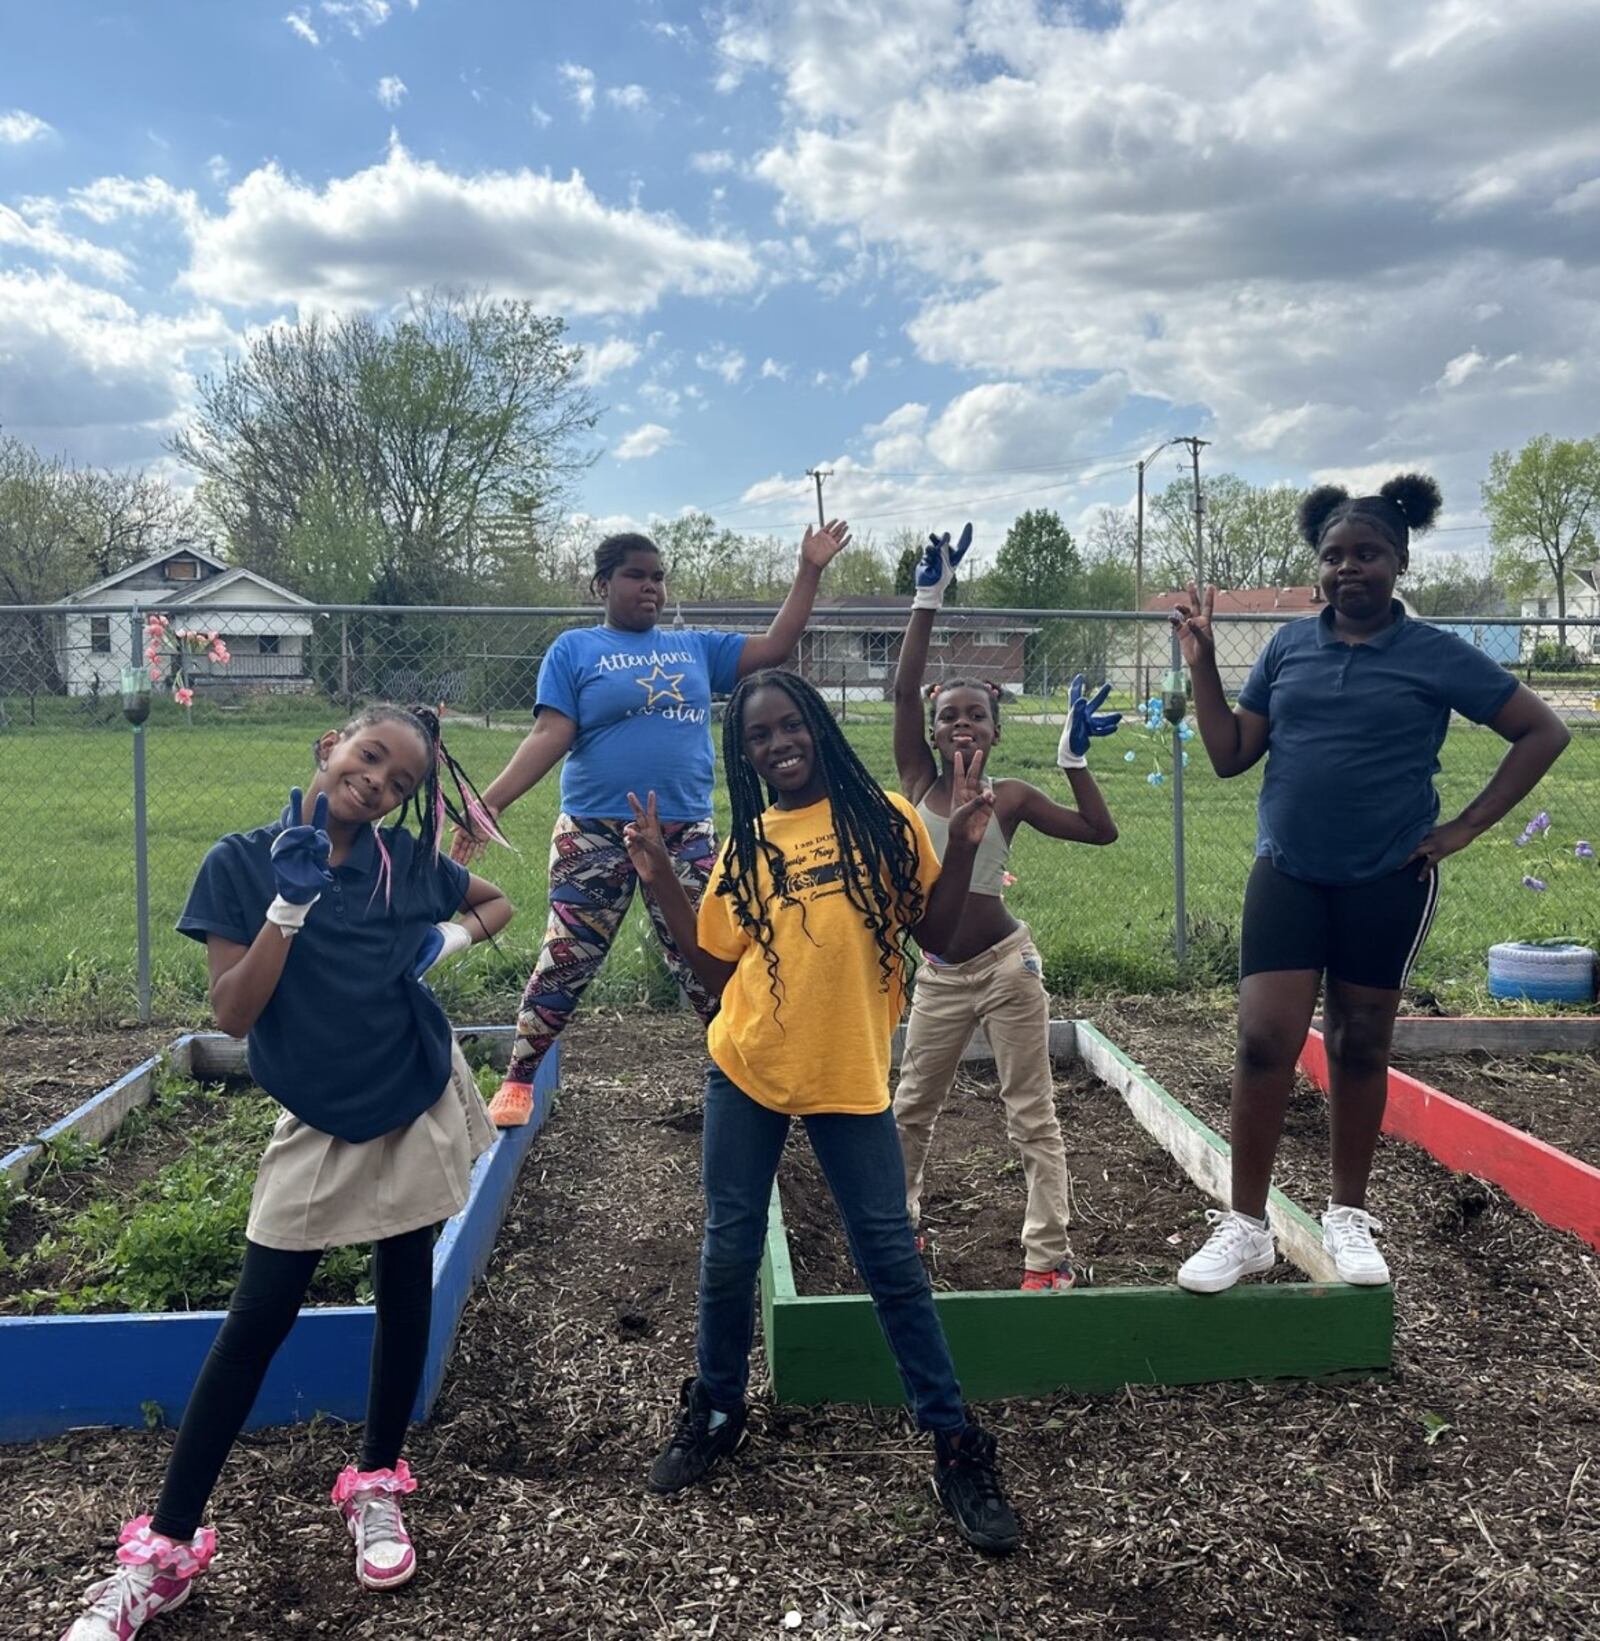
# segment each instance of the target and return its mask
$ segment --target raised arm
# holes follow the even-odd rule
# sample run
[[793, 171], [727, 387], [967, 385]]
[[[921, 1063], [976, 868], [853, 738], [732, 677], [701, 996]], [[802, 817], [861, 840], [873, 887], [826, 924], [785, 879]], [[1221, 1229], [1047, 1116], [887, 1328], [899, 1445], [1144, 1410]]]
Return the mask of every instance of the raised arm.
[[651, 791], [643, 805], [632, 791], [627, 796], [635, 818], [623, 828], [627, 851], [642, 883], [656, 900], [678, 950], [710, 995], [719, 998], [737, 966], [706, 951], [699, 943], [697, 914], [673, 869], [659, 825], [655, 793]]
[[973, 526], [968, 522], [956, 547], [951, 549], [949, 534], [931, 535], [917, 565], [912, 609], [900, 649], [894, 683], [894, 749], [901, 790], [913, 802], [919, 801], [938, 777], [937, 762], [925, 734], [923, 686], [932, 629], [948, 586], [954, 581], [955, 570], [971, 544]]
[[1510, 745], [1489, 782], [1456, 818], [1431, 830], [1410, 859], [1421, 862], [1424, 869], [1466, 846], [1500, 820], [1530, 792], [1570, 742], [1570, 731], [1543, 699], [1521, 683], [1489, 724]]
[[843, 520], [835, 520], [816, 530], [808, 529], [803, 539], [796, 578], [780, 610], [764, 634], [747, 639], [741, 655], [737, 674], [742, 677], [763, 669], [782, 665], [793, 653], [811, 617], [823, 569], [850, 542], [849, 528]]
[[1268, 718], [1243, 708], [1233, 709], [1228, 704], [1216, 663], [1213, 619], [1216, 587], [1208, 585], [1202, 598], [1194, 583], [1189, 583], [1189, 604], [1177, 606], [1171, 622], [1178, 635], [1180, 650], [1193, 680], [1195, 716], [1208, 757], [1217, 774], [1227, 779], [1253, 767], [1267, 751]]
[[[534, 725], [501, 773], [482, 794], [484, 806], [497, 823], [502, 812], [534, 786], [567, 755], [575, 741], [578, 727], [573, 718], [547, 707], [540, 710]], [[451, 857], [464, 864], [471, 863], [483, 850], [487, 840], [458, 829], [452, 841]]]

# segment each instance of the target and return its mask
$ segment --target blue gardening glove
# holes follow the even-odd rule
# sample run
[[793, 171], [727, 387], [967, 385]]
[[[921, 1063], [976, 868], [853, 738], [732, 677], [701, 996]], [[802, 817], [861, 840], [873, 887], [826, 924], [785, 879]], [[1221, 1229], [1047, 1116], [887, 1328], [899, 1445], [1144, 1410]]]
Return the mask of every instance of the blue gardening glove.
[[973, 527], [970, 521], [965, 527], [957, 545], [951, 549], [949, 532], [942, 535], [930, 535], [928, 546], [924, 548], [916, 572], [912, 609], [940, 609], [942, 605], [946, 589], [955, 578], [955, 570], [971, 544]]
[[472, 935], [465, 925], [452, 920], [435, 924], [425, 933], [412, 970], [413, 977], [421, 979], [428, 970], [441, 960], [469, 948], [472, 943]]
[[303, 795], [299, 788], [293, 788], [284, 816], [287, 826], [274, 840], [270, 852], [277, 896], [267, 911], [267, 918], [289, 936], [301, 929], [312, 905], [319, 899], [324, 885], [333, 881], [328, 865], [332, 843], [325, 828], [328, 814], [327, 793], [318, 794], [309, 825], [302, 822]]
[[1057, 766], [1067, 769], [1085, 767], [1087, 752], [1092, 738], [1102, 737], [1114, 733], [1121, 722], [1121, 713], [1103, 713], [1098, 710], [1109, 695], [1111, 685], [1104, 683], [1092, 698], [1085, 698], [1083, 674], [1073, 678], [1069, 694], [1069, 708], [1058, 748]]

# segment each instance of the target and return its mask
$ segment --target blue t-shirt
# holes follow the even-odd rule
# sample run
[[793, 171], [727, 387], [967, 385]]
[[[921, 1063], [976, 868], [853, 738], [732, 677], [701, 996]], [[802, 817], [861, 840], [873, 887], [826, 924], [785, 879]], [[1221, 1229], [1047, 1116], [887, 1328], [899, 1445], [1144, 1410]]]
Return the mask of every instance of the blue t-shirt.
[[1334, 635], [1331, 608], [1278, 628], [1257, 660], [1237, 700], [1240, 706], [1269, 719], [1267, 763], [1259, 800], [1257, 852], [1290, 876], [1314, 883], [1339, 885], [1369, 882], [1398, 870], [1435, 823], [1441, 806], [1433, 783], [1452, 710], [1480, 724], [1493, 718], [1516, 690], [1516, 680], [1501, 665], [1457, 636], [1408, 617], [1396, 601], [1394, 623], [1363, 643], [1351, 645]]
[[746, 639], [742, 634], [670, 628], [634, 633], [602, 627], [562, 632], [546, 652], [537, 681], [537, 709], [552, 708], [577, 722], [577, 734], [560, 778], [562, 811], [572, 816], [631, 819], [627, 793], [656, 791], [659, 817], [665, 821], [701, 821], [711, 816], [714, 768], [710, 723], [711, 696], [732, 690]]
[[[383, 830], [392, 865], [390, 894], [385, 900], [379, 853], [371, 827], [362, 830], [292, 941], [281, 979], [247, 1038], [249, 1070], [257, 1083], [302, 1121], [341, 1140], [360, 1143], [406, 1126], [437, 1101], [447, 1084], [451, 1061], [451, 1027], [429, 987], [411, 974], [428, 927], [454, 916], [464, 902], [470, 874], [444, 854], [411, 875], [417, 840], [400, 826]], [[212, 933], [245, 946], [254, 941], [276, 894], [269, 852], [272, 841], [283, 828], [283, 822], [222, 838], [206, 855], [176, 928], [203, 943]]]

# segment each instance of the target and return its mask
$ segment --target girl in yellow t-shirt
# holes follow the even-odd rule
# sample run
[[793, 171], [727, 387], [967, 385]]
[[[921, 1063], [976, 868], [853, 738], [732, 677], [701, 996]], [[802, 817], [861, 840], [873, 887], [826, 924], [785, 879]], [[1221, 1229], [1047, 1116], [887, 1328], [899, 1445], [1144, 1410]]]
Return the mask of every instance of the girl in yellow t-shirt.
[[903, 1164], [888, 1092], [890, 1038], [906, 1002], [907, 938], [939, 951], [956, 930], [994, 798], [979, 782], [983, 756], [955, 759], [948, 843], [942, 869], [924, 824], [910, 804], [873, 781], [812, 686], [785, 671], [761, 671], [740, 683], [724, 722], [724, 756], [733, 822], [697, 915], [673, 872], [651, 795], [643, 805], [633, 794], [626, 843], [640, 877], [657, 897], [677, 945], [721, 1008], [710, 1027], [703, 1148], [706, 1224], [701, 1258], [696, 1375], [684, 1383], [676, 1431], [650, 1470], [649, 1490], [670, 1495], [692, 1484], [743, 1441], [758, 1273], [773, 1182], [792, 1118], [801, 1118], [844, 1223], [856, 1266], [870, 1293], [920, 1427], [935, 1434], [934, 1490], [969, 1543], [997, 1554], [1016, 1549], [1020, 1531], [997, 1474], [994, 1439], [972, 1420], [965, 1406], [906, 1210]]

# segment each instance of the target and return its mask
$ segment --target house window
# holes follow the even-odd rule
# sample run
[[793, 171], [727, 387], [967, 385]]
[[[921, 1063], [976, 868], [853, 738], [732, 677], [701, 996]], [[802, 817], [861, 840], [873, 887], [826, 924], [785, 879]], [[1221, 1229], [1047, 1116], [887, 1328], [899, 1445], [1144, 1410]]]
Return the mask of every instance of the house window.
[[868, 678], [886, 677], [891, 657], [898, 635], [890, 632], [868, 632], [863, 634], [862, 643]]
[[263, 634], [258, 636], [258, 645], [259, 653], [263, 655], [276, 655], [280, 653], [280, 635], [274, 634]]
[[96, 654], [111, 654], [110, 616], [96, 616], [90, 618], [90, 651]]
[[175, 580], [196, 580], [199, 576], [199, 562], [191, 558], [178, 558], [168, 561], [164, 568], [165, 579]]

